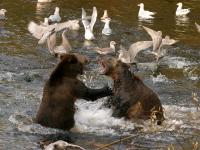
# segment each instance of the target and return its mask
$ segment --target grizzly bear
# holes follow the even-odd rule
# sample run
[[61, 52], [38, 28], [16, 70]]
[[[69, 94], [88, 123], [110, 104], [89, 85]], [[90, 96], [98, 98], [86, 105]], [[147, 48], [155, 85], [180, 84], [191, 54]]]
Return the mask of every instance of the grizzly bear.
[[111, 77], [114, 83], [113, 91], [113, 95], [112, 99], [111, 104], [113, 111], [113, 116], [116, 117], [124, 117], [127, 119], [147, 119], [154, 118], [154, 119], [157, 123], [159, 125], [163, 122], [164, 118], [163, 113], [163, 109], [160, 100], [155, 92], [143, 83], [144, 82], [129, 71], [129, 66], [126, 64], [112, 57], [104, 57], [99, 60], [100, 68], [100, 73], [105, 75]]
[[87, 57], [79, 54], [63, 54], [60, 59], [61, 59], [59, 63], [51, 74], [50, 77], [46, 83], [43, 90], [43, 98], [36, 116], [36, 122], [44, 126], [45, 126], [67, 130], [69, 130], [73, 127], [75, 122], [74, 119], [75, 108], [74, 104], [77, 98], [80, 98], [88, 100], [94, 101], [99, 98], [107, 96], [112, 95], [112, 90], [107, 86], [101, 89], [92, 89], [85, 86], [83, 82], [79, 81], [77, 78], [78, 75], [83, 74], [83, 67], [88, 61]]

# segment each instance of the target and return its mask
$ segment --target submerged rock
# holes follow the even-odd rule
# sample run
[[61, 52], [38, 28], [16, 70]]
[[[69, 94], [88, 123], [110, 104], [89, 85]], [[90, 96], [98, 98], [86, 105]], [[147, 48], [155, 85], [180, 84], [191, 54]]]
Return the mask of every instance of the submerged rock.
[[67, 142], [60, 140], [58, 141], [57, 141], [48, 145], [45, 149], [46, 150], [85, 150], [85, 149], [77, 145], [67, 143]]

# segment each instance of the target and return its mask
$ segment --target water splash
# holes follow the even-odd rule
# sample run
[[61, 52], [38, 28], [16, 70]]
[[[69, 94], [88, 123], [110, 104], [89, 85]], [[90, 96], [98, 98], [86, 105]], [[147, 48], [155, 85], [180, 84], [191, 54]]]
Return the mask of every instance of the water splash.
[[171, 83], [175, 82], [170, 80], [164, 75], [160, 74], [155, 77], [151, 75], [151, 78], [153, 82], [153, 84], [159, 83], [163, 83], [161, 82], [166, 83]]
[[186, 67], [183, 71], [184, 75], [189, 79], [195, 81], [196, 79], [196, 81], [200, 79], [200, 73], [199, 75], [200, 71], [200, 67], [197, 65], [198, 66]]
[[14, 124], [19, 131], [27, 133], [43, 135], [54, 134], [63, 133], [64, 131], [62, 130], [50, 128], [47, 128], [35, 123], [34, 122], [32, 117], [28, 115], [24, 112], [15, 112], [14, 114], [10, 116], [8, 120]]
[[167, 57], [166, 60], [166, 62], [169, 67], [169, 68], [173, 68], [184, 69], [182, 68], [186, 67], [196, 64], [187, 60], [185, 59], [187, 58], [179, 57]]
[[89, 102], [82, 100], [78, 100], [76, 103], [78, 109], [75, 115], [76, 125], [77, 128], [82, 132], [93, 132], [102, 135], [106, 134], [110, 134], [114, 135], [119, 133], [120, 130], [123, 130], [125, 132], [129, 130], [134, 130], [134, 124], [129, 121], [124, 120], [124, 118], [119, 119], [117, 118], [112, 117], [112, 110], [101, 106], [103, 105], [105, 99], [102, 99], [95, 102]]
[[15, 76], [17, 76], [17, 74], [10, 72], [1, 71], [0, 74], [0, 81], [4, 81], [11, 82], [15, 81]]

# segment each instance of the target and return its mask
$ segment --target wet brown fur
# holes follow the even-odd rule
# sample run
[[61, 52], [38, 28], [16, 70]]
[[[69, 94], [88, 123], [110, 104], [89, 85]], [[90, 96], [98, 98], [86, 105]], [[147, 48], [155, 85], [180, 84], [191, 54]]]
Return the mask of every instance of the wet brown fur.
[[113, 116], [118, 117], [124, 117], [128, 119], [150, 119], [154, 112], [155, 113], [157, 124], [161, 124], [164, 119], [162, 106], [159, 98], [157, 94], [151, 89], [143, 83], [143, 81], [129, 71], [129, 68], [127, 64], [121, 62], [121, 61], [114, 58], [108, 57], [104, 57], [100, 62], [100, 63], [103, 67], [105, 70], [104, 74], [111, 77], [112, 78], [114, 82], [114, 86], [113, 90], [114, 94], [112, 101], [113, 109]]

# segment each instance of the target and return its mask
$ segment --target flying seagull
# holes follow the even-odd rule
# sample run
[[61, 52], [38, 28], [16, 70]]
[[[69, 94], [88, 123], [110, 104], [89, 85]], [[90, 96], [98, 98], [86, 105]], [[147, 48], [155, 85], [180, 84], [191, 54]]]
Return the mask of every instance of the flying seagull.
[[82, 22], [84, 26], [85, 30], [85, 39], [87, 40], [91, 40], [95, 39], [93, 32], [93, 28], [97, 18], [97, 11], [96, 7], [93, 7], [93, 12], [91, 17], [91, 21], [89, 23], [88, 15], [87, 17], [86, 12], [84, 8], [82, 8]]
[[162, 37], [162, 32], [160, 31], [156, 31], [147, 27], [143, 26], [143, 27], [147, 33], [151, 36], [153, 44], [153, 48], [152, 55], [153, 53], [156, 57], [158, 62], [158, 59], [163, 56], [163, 54], [161, 50], [162, 46], [167, 45], [172, 45], [178, 42], [177, 40], [172, 39], [171, 40], [169, 36], [165, 36], [164, 40]]
[[118, 60], [119, 58], [122, 62], [130, 64], [133, 63], [137, 62], [135, 60], [135, 58], [140, 51], [145, 50], [153, 46], [153, 42], [151, 41], [138, 41], [138, 42], [131, 44], [128, 50], [127, 51], [124, 47], [120, 46], [120, 50], [118, 51], [119, 53]]
[[65, 34], [67, 30], [64, 30], [62, 34], [62, 41], [61, 45], [57, 46], [56, 45], [56, 32], [53, 32], [47, 39], [47, 44], [49, 51], [51, 54], [55, 54], [60, 55], [58, 54], [63, 54], [67, 53], [72, 50], [71, 46], [66, 36], [65, 35]]
[[45, 43], [46, 39], [54, 32], [58, 32], [62, 30], [67, 28], [71, 30], [78, 30], [80, 26], [79, 25], [79, 20], [70, 20], [62, 23], [58, 23], [46, 26], [40, 25], [39, 25], [36, 23], [32, 21], [28, 24], [28, 29], [31, 34], [36, 38], [39, 39], [38, 44], [42, 44]]

